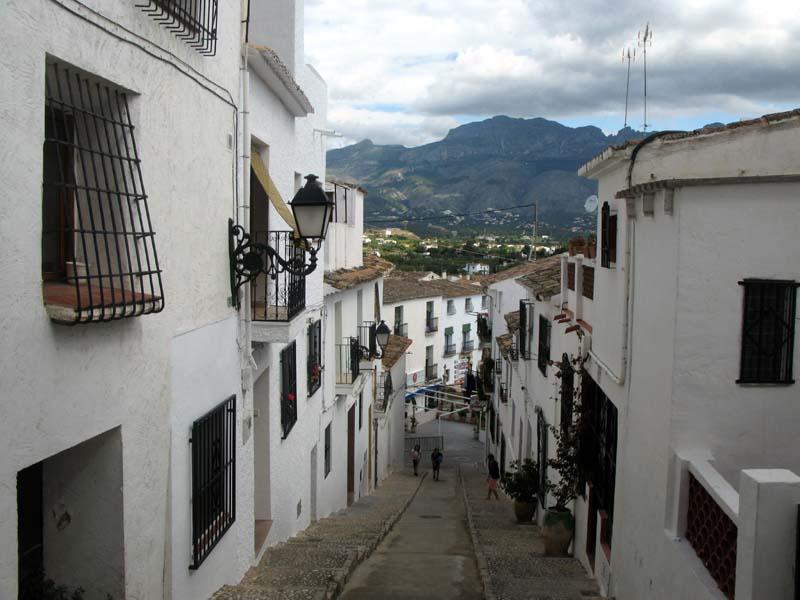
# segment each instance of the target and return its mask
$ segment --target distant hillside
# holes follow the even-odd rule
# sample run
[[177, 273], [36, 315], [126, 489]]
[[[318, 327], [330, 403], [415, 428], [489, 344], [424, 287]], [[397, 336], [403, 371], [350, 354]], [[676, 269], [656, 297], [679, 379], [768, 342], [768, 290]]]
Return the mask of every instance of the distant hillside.
[[[599, 128], [592, 126], [572, 128], [542, 118], [522, 119], [498, 116], [484, 121], [471, 123], [452, 129], [443, 140], [412, 148], [395, 145], [375, 145], [369, 140], [327, 152], [328, 173], [334, 177], [355, 179], [368, 189], [366, 219], [433, 216], [449, 210], [455, 213], [480, 211], [490, 208], [502, 208], [539, 201], [539, 219], [551, 224], [567, 226], [583, 213], [585, 199], [596, 192], [596, 184], [575, 174], [576, 169], [608, 146], [646, 135], [628, 128], [608, 137]], [[524, 209], [515, 213], [491, 213], [473, 218], [400, 225], [419, 233], [450, 230], [457, 222], [461, 228], [513, 230], [529, 224], [533, 209]]]

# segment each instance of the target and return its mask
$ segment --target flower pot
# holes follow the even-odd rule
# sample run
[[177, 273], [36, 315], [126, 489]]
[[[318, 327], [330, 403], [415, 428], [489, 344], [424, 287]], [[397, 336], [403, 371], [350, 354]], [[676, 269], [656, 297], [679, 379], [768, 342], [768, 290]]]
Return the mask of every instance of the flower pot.
[[574, 533], [574, 518], [571, 512], [565, 509], [549, 508], [545, 511], [543, 529], [543, 533], [545, 549], [545, 554], [549, 556], [567, 556], [569, 547]]
[[518, 522], [523, 523], [530, 523], [536, 513], [537, 505], [537, 499], [535, 499], [531, 502], [522, 501], [518, 500], [514, 500], [514, 512]]

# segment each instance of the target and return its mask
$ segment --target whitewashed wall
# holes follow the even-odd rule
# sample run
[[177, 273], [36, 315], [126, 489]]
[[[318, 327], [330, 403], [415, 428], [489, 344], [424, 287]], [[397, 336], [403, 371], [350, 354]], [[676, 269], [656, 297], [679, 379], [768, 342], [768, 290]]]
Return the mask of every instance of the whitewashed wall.
[[[88, 0], [74, 15], [50, 0], [7, 3], [0, 13], [0, 22], [9, 49], [0, 59], [2, 125], [5, 141], [0, 173], [6, 184], [0, 193], [2, 298], [2, 355], [7, 358], [0, 369], [2, 416], [0, 432], [0, 598], [17, 596], [16, 471], [113, 428], [121, 426], [124, 502], [121, 517], [124, 528], [126, 597], [157, 598], [163, 596], [169, 514], [167, 497], [170, 480], [186, 475], [169, 472], [171, 405], [171, 341], [174, 336], [230, 317], [226, 222], [233, 215], [234, 153], [227, 146], [228, 135], [235, 135], [234, 108], [182, 72], [179, 59], [213, 81], [212, 91], [237, 102], [239, 2], [230, 0], [219, 2], [220, 41], [216, 57], [202, 57], [132, 4]], [[42, 307], [40, 237], [45, 58], [46, 54], [86, 70], [132, 92], [130, 106], [163, 276], [166, 302], [163, 313], [113, 323], [68, 327], [51, 324]], [[224, 566], [232, 578], [241, 570], [234, 556]], [[149, 56], [137, 45], [165, 57], [165, 61]], [[107, 28], [133, 44], [108, 35]], [[114, 26], [114, 21], [131, 30], [130, 34]]]

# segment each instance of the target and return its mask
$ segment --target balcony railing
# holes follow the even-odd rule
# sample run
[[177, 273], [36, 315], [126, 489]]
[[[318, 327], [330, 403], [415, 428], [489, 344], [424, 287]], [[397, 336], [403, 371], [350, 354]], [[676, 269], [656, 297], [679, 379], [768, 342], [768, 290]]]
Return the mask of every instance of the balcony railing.
[[444, 347], [444, 356], [451, 356], [456, 354], [456, 344], [454, 343], [446, 343]]
[[432, 333], [438, 331], [438, 317], [428, 316], [426, 319], [426, 333]]
[[426, 364], [425, 368], [425, 372], [426, 382], [434, 381], [434, 380], [438, 379], [438, 364]]
[[472, 352], [474, 349], [474, 340], [470, 339], [468, 340], [464, 340], [462, 343], [462, 347], [461, 352], [463, 353]]
[[406, 337], [408, 336], [408, 323], [395, 323], [394, 326], [394, 332], [393, 330], [394, 335]]
[[480, 377], [483, 383], [484, 391], [490, 392], [494, 390], [494, 361], [488, 360], [482, 363], [479, 369]]
[[357, 338], [349, 338], [345, 343], [337, 344], [337, 356], [336, 383], [343, 385], [350, 385], [357, 379], [360, 374], [360, 362], [361, 353], [359, 343]]
[[509, 359], [513, 361], [519, 361], [519, 349], [517, 344], [516, 337], [513, 337], [511, 347], [508, 352]]
[[376, 334], [376, 323], [369, 321], [367, 321], [358, 326], [358, 341], [361, 353], [361, 360], [372, 360], [378, 356], [378, 350]]
[[386, 412], [389, 402], [394, 391], [391, 375], [388, 371], [381, 374], [381, 375], [377, 390], [377, 396], [375, 404], [375, 410], [378, 412]]
[[[305, 309], [305, 277], [285, 271], [274, 276], [260, 275], [254, 279], [251, 285], [251, 294], [252, 321], [283, 322], [290, 321]], [[291, 231], [258, 231], [253, 234], [256, 242], [266, 244], [275, 249], [283, 260], [298, 260], [305, 264], [305, 252], [294, 244]]]
[[482, 343], [491, 343], [492, 336], [492, 332], [491, 323], [486, 315], [479, 315], [477, 319], [477, 332], [478, 336]]

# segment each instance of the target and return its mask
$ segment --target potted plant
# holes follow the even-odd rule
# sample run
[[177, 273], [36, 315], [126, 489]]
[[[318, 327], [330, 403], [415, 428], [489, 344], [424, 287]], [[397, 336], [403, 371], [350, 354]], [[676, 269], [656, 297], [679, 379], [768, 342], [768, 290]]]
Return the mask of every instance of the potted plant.
[[555, 480], [547, 479], [547, 489], [556, 503], [547, 508], [544, 515], [543, 530], [546, 555], [564, 556], [568, 554], [568, 550], [574, 533], [574, 517], [569, 506], [576, 497], [580, 478], [578, 448], [580, 413], [580, 405], [573, 399], [572, 414], [579, 417], [565, 427], [550, 425], [549, 428], [556, 441], [556, 456], [547, 461], [548, 466], [559, 474]]
[[535, 515], [538, 503], [539, 481], [539, 473], [538, 466], [531, 459], [525, 459], [522, 463], [513, 460], [508, 470], [501, 478], [500, 485], [504, 492], [514, 500], [514, 511], [518, 522], [529, 523]]
[[587, 258], [592, 259], [596, 258], [596, 238], [593, 234], [588, 239], [585, 250]]
[[578, 236], [569, 240], [568, 244], [568, 248], [569, 256], [574, 256], [584, 251], [585, 240], [582, 236]]

